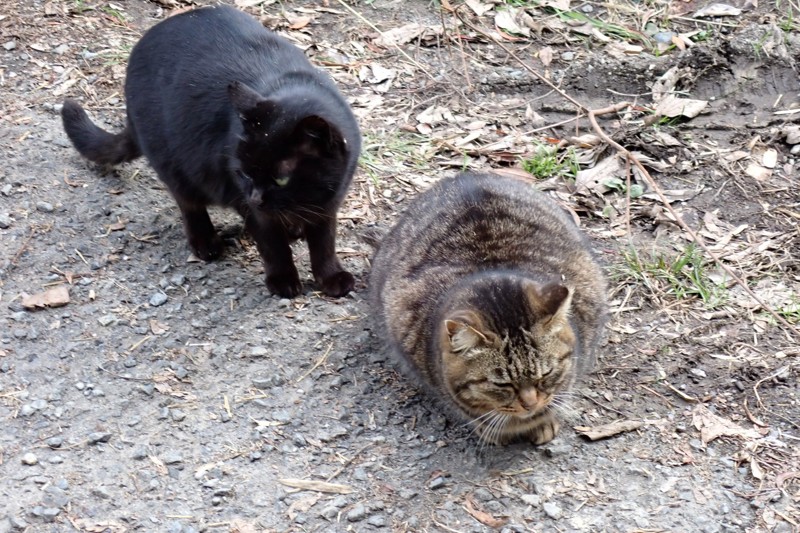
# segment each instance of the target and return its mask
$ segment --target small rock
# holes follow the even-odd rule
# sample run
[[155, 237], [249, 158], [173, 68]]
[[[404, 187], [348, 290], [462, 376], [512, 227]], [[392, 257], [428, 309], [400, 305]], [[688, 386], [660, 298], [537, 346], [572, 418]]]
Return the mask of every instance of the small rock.
[[101, 326], [105, 327], [115, 322], [116, 321], [116, 317], [115, 316], [111, 314], [107, 314], [102, 316], [97, 319]]
[[186, 415], [182, 410], [178, 409], [172, 409], [171, 411], [170, 409], [170, 414], [173, 421], [179, 422], [183, 421], [186, 417]]
[[143, 447], [139, 447], [141, 448], [136, 448], [133, 452], [131, 456], [132, 459], [137, 460], [141, 460], [147, 458], [148, 456], [147, 450]]
[[359, 503], [354, 506], [346, 515], [347, 520], [351, 522], [355, 522], [363, 520], [367, 515], [367, 511], [364, 505]]
[[575, 53], [570, 51], [566, 51], [561, 54], [561, 58], [565, 61], [570, 61], [574, 60], [576, 55]]
[[16, 41], [14, 40], [10, 40], [3, 44], [3, 48], [7, 51], [11, 51], [15, 49], [16, 47]]
[[339, 510], [336, 506], [325, 506], [320, 512], [320, 516], [329, 520], [334, 520], [338, 516]]
[[262, 346], [256, 346], [251, 349], [251, 356], [256, 357], [262, 357], [267, 356], [268, 352], [266, 348]]
[[442, 488], [446, 485], [446, 481], [444, 477], [438, 476], [431, 480], [428, 484], [428, 488], [432, 490], [436, 490]]
[[69, 483], [67, 480], [62, 478], [63, 479], [60, 479], [55, 482], [55, 486], [64, 491], [69, 490]]
[[386, 527], [387, 523], [386, 516], [378, 514], [371, 516], [367, 519], [367, 523], [375, 527], [380, 527], [378, 528]]
[[14, 221], [15, 220], [8, 215], [6, 214], [0, 214], [0, 229], [6, 229], [10, 227]]
[[556, 504], [552, 502], [546, 502], [543, 506], [543, 510], [548, 517], [554, 520], [557, 520], [561, 518], [563, 513], [562, 509]]
[[186, 277], [182, 274], [175, 274], [177, 275], [173, 275], [170, 279], [170, 283], [174, 285], [179, 287], [183, 285], [186, 281]]
[[60, 448], [63, 443], [63, 438], [61, 437], [55, 436], [57, 437], [52, 437], [46, 440], [45, 443], [48, 447], [53, 448]]
[[539, 495], [533, 494], [524, 494], [520, 497], [525, 504], [535, 507], [539, 507], [541, 503], [541, 499]]
[[112, 438], [112, 434], [107, 432], [93, 432], [88, 436], [88, 440], [90, 444], [95, 444], [107, 442]]
[[38, 462], [38, 458], [33, 453], [29, 452], [22, 456], [21, 460], [24, 465], [33, 466], [31, 465], [36, 465]]
[[61, 44], [54, 48], [53, 52], [58, 55], [62, 55], [68, 51], [69, 47], [67, 44]]
[[43, 510], [41, 517], [47, 522], [54, 522], [56, 518], [60, 513], [62, 509], [58, 508], [48, 507]]
[[564, 443], [565, 444], [556, 444], [548, 446], [544, 451], [545, 455], [550, 458], [567, 455], [572, 451], [572, 447], [568, 444]]
[[162, 461], [167, 465], [181, 463], [183, 460], [182, 455], [178, 452], [173, 451], [171, 452], [167, 452], [161, 456]]
[[42, 201], [40, 201], [36, 203], [36, 208], [40, 211], [49, 213], [54, 211], [54, 208], [52, 204], [48, 202]]
[[23, 519], [19, 517], [13, 516], [9, 516], [9, 521], [13, 529], [20, 530], [24, 530], [28, 528], [29, 524]]
[[268, 389], [272, 387], [272, 378], [253, 378], [252, 381], [253, 386], [257, 389], [263, 390]]
[[690, 373], [695, 376], [701, 378], [706, 378], [707, 376], [706, 372], [701, 369], [697, 368], [690, 369]]
[[162, 292], [157, 292], [150, 297], [149, 302], [150, 306], [154, 307], [158, 307], [162, 305], [167, 302], [168, 298], [166, 294]]

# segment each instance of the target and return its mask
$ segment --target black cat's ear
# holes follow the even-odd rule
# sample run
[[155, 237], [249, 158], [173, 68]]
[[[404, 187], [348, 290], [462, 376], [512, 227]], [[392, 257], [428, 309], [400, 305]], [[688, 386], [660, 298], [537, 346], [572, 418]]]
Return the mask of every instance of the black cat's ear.
[[269, 116], [275, 110], [275, 105], [272, 101], [265, 99], [254, 90], [245, 84], [238, 81], [235, 81], [228, 85], [228, 93], [234, 107], [239, 114], [247, 130], [258, 129], [262, 123], [266, 122]]
[[538, 313], [546, 329], [559, 328], [563, 325], [570, 312], [573, 292], [566, 286], [562, 284], [553, 282], [542, 286], [531, 283], [525, 283], [523, 286], [529, 301], [534, 310]]
[[489, 338], [492, 334], [486, 331], [480, 318], [474, 311], [460, 311], [450, 315], [445, 321], [443, 325], [449, 342], [450, 350], [454, 353], [466, 352], [476, 347], [487, 344], [491, 342]]
[[295, 129], [295, 135], [301, 140], [301, 144], [306, 144], [329, 151], [341, 151], [343, 154], [346, 150], [346, 142], [338, 129], [322, 117], [315, 115], [310, 115], [300, 120]]

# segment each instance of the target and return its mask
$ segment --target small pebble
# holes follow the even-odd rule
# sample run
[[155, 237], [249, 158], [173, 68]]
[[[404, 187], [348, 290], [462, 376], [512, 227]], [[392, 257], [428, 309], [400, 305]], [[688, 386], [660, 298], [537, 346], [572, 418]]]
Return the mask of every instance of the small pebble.
[[107, 314], [102, 316], [97, 319], [101, 326], [105, 327], [115, 322], [116, 321], [116, 317], [115, 316], [111, 314]]
[[14, 39], [3, 44], [3, 48], [7, 51], [11, 51], [15, 49], [16, 47], [16, 42]]
[[153, 294], [149, 300], [149, 304], [153, 307], [157, 307], [162, 305], [167, 302], [168, 298], [167, 295], [162, 292], [158, 292]]
[[695, 376], [701, 378], [706, 378], [707, 376], [706, 372], [701, 369], [697, 368], [690, 369], [690, 373]]
[[437, 477], [430, 481], [428, 485], [428, 488], [432, 490], [436, 490], [441, 488], [445, 486], [446, 482], [445, 478], [441, 476], [437, 476]]
[[262, 390], [271, 388], [273, 384], [271, 378], [253, 378], [252, 383], [255, 388]]
[[14, 221], [9, 215], [5, 214], [0, 214], [0, 229], [6, 229], [10, 227]]
[[554, 520], [557, 520], [561, 518], [563, 513], [562, 509], [556, 504], [552, 502], [546, 502], [543, 506], [543, 510], [548, 517]]
[[367, 513], [366, 507], [362, 504], [358, 503], [351, 510], [347, 512], [346, 516], [348, 521], [353, 522], [361, 521], [366, 517]]
[[52, 204], [48, 202], [40, 201], [36, 203], [36, 208], [40, 211], [49, 213], [54, 211], [54, 208]]
[[251, 349], [251, 356], [256, 357], [261, 357], [265, 356], [269, 353], [268, 352], [266, 348], [262, 346], [256, 346]]
[[371, 516], [367, 519], [367, 523], [375, 527], [386, 527], [387, 523], [386, 516], [378, 514]]
[[106, 432], [92, 432], [88, 437], [89, 443], [94, 444], [108, 442], [111, 438], [113, 434]]
[[167, 452], [161, 456], [162, 461], [167, 465], [181, 463], [183, 460], [182, 455], [178, 452]]
[[24, 454], [21, 459], [22, 463], [30, 466], [35, 465], [38, 463], [38, 459], [33, 453], [27, 452], [29, 453]]
[[535, 507], [539, 507], [541, 503], [541, 499], [539, 495], [533, 494], [524, 494], [520, 497], [525, 504]]
[[61, 437], [55, 436], [57, 437], [52, 437], [46, 440], [45, 443], [48, 447], [53, 448], [60, 448], [63, 443], [63, 438]]
[[170, 410], [171, 417], [174, 421], [178, 422], [183, 421], [186, 417], [186, 415], [182, 410], [178, 409], [174, 409]]
[[566, 51], [561, 54], [561, 58], [565, 61], [571, 61], [575, 59], [576, 55], [575, 53], [570, 51]]

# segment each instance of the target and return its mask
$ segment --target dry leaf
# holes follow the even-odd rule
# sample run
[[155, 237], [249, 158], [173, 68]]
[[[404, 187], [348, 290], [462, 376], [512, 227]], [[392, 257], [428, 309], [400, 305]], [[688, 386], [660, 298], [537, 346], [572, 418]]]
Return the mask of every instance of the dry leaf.
[[493, 5], [485, 4], [477, 0], [466, 0], [465, 2], [468, 7], [479, 17], [483, 15], [494, 7]]
[[760, 434], [754, 430], [743, 428], [731, 421], [723, 418], [713, 413], [703, 405], [697, 405], [692, 412], [693, 418], [693, 425], [701, 432], [701, 440], [705, 444], [721, 436], [741, 437], [750, 439], [759, 438]]
[[694, 118], [707, 107], [709, 101], [701, 100], [679, 98], [671, 94], [665, 97], [658, 105], [655, 110], [655, 115], [672, 118], [682, 116], [689, 118]]
[[639, 420], [619, 420], [606, 424], [592, 427], [580, 426], [574, 428], [579, 433], [593, 441], [613, 436], [619, 434], [635, 430], [643, 426], [644, 422]]
[[771, 148], [766, 150], [762, 156], [762, 165], [767, 168], [772, 169], [776, 167], [778, 154], [776, 149]]
[[544, 66], [548, 66], [552, 62], [554, 54], [552, 48], [548, 46], [543, 48], [539, 51], [538, 56]]
[[609, 191], [609, 188], [603, 183], [608, 179], [614, 177], [619, 177], [624, 173], [618, 156], [611, 156], [599, 162], [599, 163], [592, 168], [581, 170], [577, 173], [575, 182], [576, 190], [579, 194], [587, 195], [592, 192], [601, 195]]
[[50, 308], [60, 307], [66, 305], [70, 302], [70, 298], [68, 289], [66, 285], [61, 285], [40, 293], [31, 296], [23, 294], [22, 305], [25, 309], [32, 310], [38, 308], [52, 307]]
[[307, 16], [297, 16], [290, 14], [284, 14], [285, 17], [290, 24], [288, 29], [294, 30], [298, 30], [303, 28], [307, 26], [311, 21], [313, 17]]
[[278, 482], [286, 486], [302, 490], [307, 490], [326, 493], [341, 494], [349, 494], [355, 492], [353, 488], [347, 485], [324, 482], [322, 481], [286, 478], [282, 479], [279, 479]]
[[468, 495], [465, 500], [464, 509], [479, 522], [489, 527], [498, 529], [504, 526], [509, 521], [505, 518], [496, 518], [489, 514], [476, 508], [475, 503], [471, 495]]
[[737, 16], [741, 14], [742, 10], [731, 5], [720, 3], [715, 3], [700, 9], [694, 13], [694, 17], [708, 17], [731, 16]]
[[229, 533], [259, 533], [264, 530], [257, 528], [255, 524], [241, 519], [234, 519], [228, 523]]
[[530, 29], [526, 27], [521, 26], [517, 21], [519, 15], [521, 10], [517, 8], [510, 8], [498, 12], [495, 16], [495, 26], [509, 33], [519, 35], [530, 36]]
[[759, 181], [764, 181], [768, 179], [771, 175], [772, 171], [756, 163], [750, 163], [746, 169], [745, 168], [745, 173], [749, 176]]
[[443, 30], [439, 27], [427, 26], [416, 23], [410, 23], [403, 26], [382, 32], [378, 37], [373, 40], [374, 44], [384, 47], [390, 47], [405, 44], [415, 39], [433, 37], [437, 35], [441, 35]]

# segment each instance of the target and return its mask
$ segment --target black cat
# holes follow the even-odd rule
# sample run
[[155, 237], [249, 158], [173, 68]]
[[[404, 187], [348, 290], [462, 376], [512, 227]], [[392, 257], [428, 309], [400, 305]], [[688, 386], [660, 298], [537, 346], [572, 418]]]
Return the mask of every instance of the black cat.
[[264, 260], [268, 290], [285, 297], [294, 297], [303, 290], [292, 257], [290, 242], [301, 237], [307, 239], [313, 275], [326, 295], [343, 296], [354, 288], [354, 277], [341, 266], [335, 252], [336, 214], [352, 179], [360, 150], [359, 127], [348, 105], [327, 75], [312, 66], [300, 49], [263, 27], [257, 20], [233, 8], [220, 6], [193, 10], [162, 21], [149, 30], [131, 51], [126, 78], [127, 128], [120, 134], [111, 134], [94, 125], [77, 101], [65, 100], [62, 112], [64, 127], [75, 148], [89, 160], [102, 164], [117, 164], [145, 155], [180, 207], [188, 240], [196, 256], [208, 261], [222, 256], [222, 243], [207, 213], [208, 204], [236, 207]]

